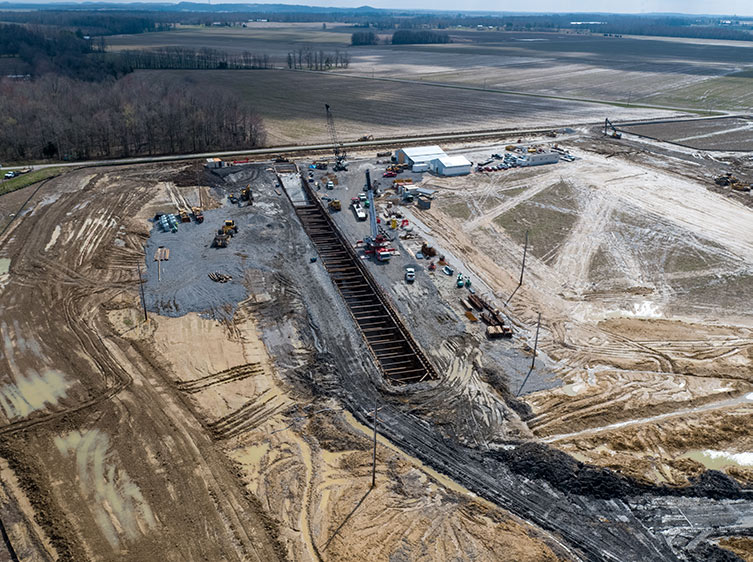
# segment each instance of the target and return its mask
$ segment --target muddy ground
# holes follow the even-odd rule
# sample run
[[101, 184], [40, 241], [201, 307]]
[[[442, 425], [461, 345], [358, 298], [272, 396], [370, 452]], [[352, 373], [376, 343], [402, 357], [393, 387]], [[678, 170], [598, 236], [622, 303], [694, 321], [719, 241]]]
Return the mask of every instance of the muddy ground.
[[[406, 207], [416, 237], [394, 241], [401, 254], [388, 267], [368, 266], [441, 375], [440, 381], [405, 388], [384, 383], [353, 321], [316, 255], [269, 163], [209, 174], [189, 165], [79, 170], [45, 184], [29, 202], [0, 238], [2, 329], [0, 518], [19, 557], [46, 559], [295, 559], [496, 560], [503, 551], [515, 559], [707, 560], [720, 555], [719, 536], [730, 552], [744, 550], [753, 500], [745, 488], [751, 480], [744, 465], [703, 467], [706, 451], [744, 455], [751, 399], [751, 335], [744, 291], [753, 246], [744, 227], [751, 211], [674, 172], [621, 156], [609, 157], [590, 148], [604, 142], [586, 135], [569, 141], [579, 160], [550, 167], [448, 179], [422, 178], [439, 192], [429, 212]], [[474, 279], [474, 288], [502, 305], [515, 287], [526, 228], [532, 233], [526, 282], [504, 310], [517, 331], [512, 341], [488, 342], [480, 325], [467, 321], [452, 281], [421, 269], [415, 286], [402, 282], [402, 266], [414, 264], [421, 239], [428, 239]], [[204, 224], [182, 223], [176, 233], [160, 233], [152, 217], [198, 201], [206, 208]], [[361, 189], [366, 162], [356, 162], [334, 190], [345, 202]], [[541, 350], [519, 401], [514, 396], [527, 373], [537, 312], [542, 311]], [[240, 228], [226, 249], [211, 248], [215, 230], [230, 217]], [[371, 422], [375, 403], [380, 407], [375, 487], [371, 489]], [[345, 208], [335, 219], [352, 243], [363, 236], [363, 227]], [[226, 196], [249, 184], [255, 193], [253, 206], [231, 205]], [[140, 264], [148, 318], [144, 322], [139, 293]], [[455, 147], [475, 159], [490, 147]], [[168, 262], [153, 261], [159, 245], [171, 249]], [[226, 284], [210, 280], [212, 271], [233, 276]]]

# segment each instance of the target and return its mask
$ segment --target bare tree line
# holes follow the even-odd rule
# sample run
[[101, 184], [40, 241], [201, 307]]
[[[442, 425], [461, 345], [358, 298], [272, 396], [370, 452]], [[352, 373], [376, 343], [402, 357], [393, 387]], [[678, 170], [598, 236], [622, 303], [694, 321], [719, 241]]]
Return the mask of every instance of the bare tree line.
[[287, 53], [287, 64], [289, 69], [325, 70], [329, 70], [333, 68], [339, 68], [348, 69], [351, 58], [349, 53], [337, 50], [333, 53], [329, 53], [322, 51], [315, 51], [307, 48], [305, 49], [301, 48], [296, 51]]
[[124, 63], [134, 69], [269, 69], [273, 66], [269, 55], [264, 53], [258, 54], [246, 51], [236, 54], [209, 48], [162, 47], [148, 50], [129, 50], [118, 53]]
[[0, 159], [14, 161], [57, 158], [71, 160], [104, 157], [118, 157], [244, 148], [262, 145], [266, 139], [262, 119], [237, 97], [222, 90], [211, 91], [185, 80], [168, 80], [148, 75], [135, 74], [118, 80], [90, 83], [49, 75], [33, 82], [0, 81]]

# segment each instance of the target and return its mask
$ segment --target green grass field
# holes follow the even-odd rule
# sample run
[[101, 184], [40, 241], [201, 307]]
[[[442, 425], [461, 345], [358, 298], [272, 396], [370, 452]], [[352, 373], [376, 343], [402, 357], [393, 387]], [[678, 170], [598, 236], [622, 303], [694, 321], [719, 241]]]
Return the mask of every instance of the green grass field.
[[30, 172], [7, 180], [3, 180], [0, 184], [0, 196], [23, 188], [48, 178], [57, 176], [64, 172], [66, 168], [46, 168]]

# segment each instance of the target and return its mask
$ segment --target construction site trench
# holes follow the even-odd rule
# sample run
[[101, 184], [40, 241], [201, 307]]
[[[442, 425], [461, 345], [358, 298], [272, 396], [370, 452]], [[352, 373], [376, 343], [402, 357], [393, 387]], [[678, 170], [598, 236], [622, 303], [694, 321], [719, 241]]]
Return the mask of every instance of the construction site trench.
[[[10, 260], [9, 277], [0, 277], [4, 335], [12, 333], [16, 352], [27, 351], [49, 384], [82, 373], [63, 391], [54, 389], [32, 416], [3, 407], [3, 455], [12, 467], [24, 468], [24, 446], [38, 474], [60, 463], [82, 491], [37, 478], [32, 485], [56, 490], [47, 517], [71, 522], [71, 529], [55, 529], [56, 547], [85, 559], [87, 552], [121, 548], [136, 556], [160, 550], [154, 532], [165, 518], [175, 528], [188, 521], [196, 538], [207, 528], [217, 527], [218, 547], [190, 539], [181, 554], [187, 558], [275, 560], [291, 554], [265, 515], [264, 498], [251, 499], [237, 484], [239, 466], [212, 457], [217, 447], [233, 452], [246, 435], [261, 435], [270, 418], [294, 427], [310, 412], [347, 410], [359, 424], [370, 427], [378, 406], [378, 433], [398, 450], [536, 529], [540, 540], [559, 558], [579, 560], [708, 560], [721, 555], [716, 543], [721, 536], [750, 535], [753, 493], [722, 472], [706, 470], [687, 485], [653, 484], [580, 460], [538, 439], [536, 413], [529, 403], [514, 396], [526, 378], [526, 392], [546, 392], [558, 388], [557, 359], [541, 351], [530, 374], [531, 338], [536, 325], [512, 306], [506, 313], [516, 332], [512, 341], [490, 343], [468, 328], [449, 279], [430, 280], [416, 253], [416, 240], [393, 240], [400, 253], [386, 266], [367, 261], [354, 247], [364, 227], [345, 210], [332, 214], [296, 168], [266, 162], [206, 171], [192, 165], [81, 170], [54, 181], [29, 204], [29, 211], [1, 238], [2, 257]], [[77, 472], [89, 456], [117, 466], [112, 486], [127, 490], [129, 512], [80, 517], [70, 514], [91, 498], [83, 482], [97, 471]], [[228, 341], [246, 344], [258, 334], [264, 351], [251, 356], [246, 349], [221, 366], [193, 356], [181, 331], [189, 326], [220, 325]], [[180, 224], [175, 233], [159, 228], [156, 215], [195, 205], [203, 206], [203, 221]], [[363, 169], [375, 165], [367, 160], [356, 161], [330, 195], [346, 201], [362, 189]], [[309, 532], [303, 548], [315, 559], [332, 537], [333, 524], [322, 533]], [[211, 246], [218, 229], [228, 219], [238, 227], [225, 249]], [[38, 289], [44, 311], [27, 296], [25, 306], [39, 322], [22, 318], [18, 301], [31, 285]], [[203, 508], [196, 516], [180, 508], [170, 515], [171, 495], [191, 494], [185, 504]], [[263, 386], [259, 396], [211, 394], [219, 389], [239, 388], [244, 384]], [[61, 379], [47, 371], [53, 352], [30, 341], [56, 342], [55, 363], [66, 367]], [[248, 185], [253, 192], [253, 204], [232, 204], [227, 197]], [[142, 472], [148, 467], [171, 481], [163, 493]], [[402, 280], [402, 267], [415, 266], [419, 277], [409, 290]], [[131, 460], [126, 452], [143, 432], [144, 450]], [[133, 309], [141, 316], [140, 288], [149, 322], [129, 319]], [[411, 217], [431, 230], [432, 213]], [[225, 348], [211, 340], [205, 349], [221, 356]], [[67, 329], [55, 334], [47, 310]], [[105, 318], [128, 318], [117, 331]], [[473, 276], [479, 293], [488, 289], [483, 278]], [[11, 345], [1, 358], [12, 371]], [[182, 353], [192, 358], [182, 367], [174, 361]], [[192, 483], [185, 491], [172, 489], [178, 481]], [[118, 200], [116, 209], [102, 203], [105, 196]], [[61, 292], [65, 309], [53, 310]], [[130, 524], [101, 524], [112, 517]], [[279, 381], [263, 388], [265, 376]], [[311, 500], [309, 477], [303, 495]], [[180, 369], [200, 373], [182, 377]], [[141, 547], [135, 537], [149, 536]]]

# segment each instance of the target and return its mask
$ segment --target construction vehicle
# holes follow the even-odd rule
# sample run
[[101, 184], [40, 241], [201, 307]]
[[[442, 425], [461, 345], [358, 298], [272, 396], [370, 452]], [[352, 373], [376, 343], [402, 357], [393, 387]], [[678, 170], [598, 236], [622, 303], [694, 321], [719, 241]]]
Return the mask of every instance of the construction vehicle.
[[359, 198], [355, 197], [351, 199], [351, 206], [356, 217], [358, 221], [364, 221], [367, 219], [367, 215], [362, 206]]
[[340, 200], [335, 199], [329, 201], [328, 206], [329, 210], [333, 212], [341, 211], [341, 204]]
[[202, 209], [199, 207], [192, 207], [192, 213], [196, 222], [200, 224], [203, 223], [204, 218]]
[[184, 223], [189, 222], [190, 222], [190, 218], [186, 209], [182, 208], [179, 208], [179, 213], [180, 221]]
[[373, 135], [364, 135], [357, 140], [360, 142], [369, 141], [373, 140]]
[[212, 244], [212, 247], [219, 248], [226, 248], [230, 237], [228, 234], [223, 234], [221, 230], [215, 237]]
[[340, 171], [347, 171], [346, 153], [342, 144], [338, 139], [333, 116], [329, 104], [325, 104], [326, 114], [327, 126], [332, 142], [335, 159], [335, 163], [333, 169], [335, 172]]
[[366, 255], [371, 254], [379, 261], [389, 261], [392, 256], [396, 254], [396, 249], [389, 247], [390, 239], [384, 234], [379, 232], [377, 224], [376, 208], [373, 197], [374, 191], [368, 168], [365, 173], [366, 177], [366, 192], [368, 197], [370, 224], [370, 236], [363, 241], [366, 243]]
[[232, 236], [238, 232], [238, 228], [233, 219], [227, 219], [219, 230], [217, 234]]
[[[604, 128], [603, 133], [605, 136], [609, 136], [615, 139], [621, 139], [622, 135], [611, 122], [608, 118], [605, 118]], [[611, 133], [608, 131], [611, 130]]]
[[248, 202], [249, 205], [253, 205], [253, 194], [250, 188], [250, 185], [247, 185], [246, 187], [241, 190], [240, 199], [240, 201], [244, 201]]
[[238, 203], [238, 199], [234, 193], [230, 193], [228, 196], [229, 201], [233, 204], [237, 204]]

